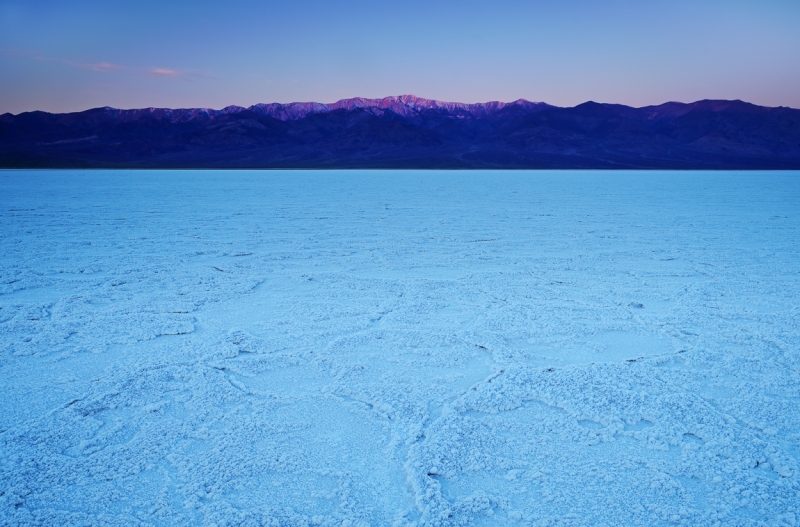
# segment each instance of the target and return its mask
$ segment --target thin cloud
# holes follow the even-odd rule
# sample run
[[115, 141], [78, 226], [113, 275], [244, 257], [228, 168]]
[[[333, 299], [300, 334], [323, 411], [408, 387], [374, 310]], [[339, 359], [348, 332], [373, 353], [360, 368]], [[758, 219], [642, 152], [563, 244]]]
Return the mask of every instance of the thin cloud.
[[154, 68], [150, 70], [151, 75], [162, 76], [176, 76], [181, 74], [181, 71], [165, 68]]
[[146, 71], [147, 75], [151, 77], [178, 80], [193, 80], [210, 78], [214, 78], [207, 74], [200, 72], [167, 68], [162, 68], [152, 68]]
[[37, 50], [33, 49], [9, 48], [2, 48], [2, 55], [9, 57], [30, 59], [35, 61], [58, 62], [67, 62], [56, 59], [50, 57], [42, 56]]
[[147, 69], [133, 68], [107, 61], [95, 62], [70, 60], [42, 55], [36, 50], [32, 49], [8, 48], [0, 48], [0, 54], [11, 57], [25, 58], [33, 61], [64, 65], [76, 68], [102, 73], [121, 71], [133, 71], [150, 77], [177, 80], [191, 80], [215, 78], [209, 74], [193, 71], [161, 67], [154, 67]]
[[93, 71], [102, 72], [113, 71], [127, 69], [123, 66], [112, 63], [106, 62], [99, 62], [101, 63], [86, 64], [82, 64], [81, 67], [87, 68]]
[[148, 71], [149, 75], [155, 77], [172, 78], [174, 79], [184, 77], [189, 73], [183, 70], [178, 70], [167, 68], [153, 68]]
[[124, 66], [109, 62], [105, 61], [99, 62], [92, 62], [68, 60], [45, 56], [40, 54], [36, 50], [22, 49], [4, 49], [1, 53], [5, 56], [27, 58], [39, 62], [47, 62], [61, 64], [73, 67], [99, 72], [107, 72], [128, 69]]

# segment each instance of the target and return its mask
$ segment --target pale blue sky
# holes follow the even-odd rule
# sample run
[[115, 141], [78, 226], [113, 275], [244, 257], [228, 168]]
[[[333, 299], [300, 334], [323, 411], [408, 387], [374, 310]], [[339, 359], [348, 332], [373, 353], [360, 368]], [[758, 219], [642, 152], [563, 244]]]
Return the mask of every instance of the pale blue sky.
[[71, 111], [107, 105], [118, 107], [219, 107], [267, 102], [315, 101], [328, 102], [353, 96], [376, 97], [409, 93], [435, 99], [470, 102], [524, 98], [568, 107], [589, 100], [640, 106], [674, 100], [687, 102], [705, 98], [742, 99], [759, 104], [800, 107], [800, 2], [796, 0], [726, 1], [591, 1], [587, 0], [460, 2], [415, 1], [393, 2], [296, 0], [291, 2], [226, 1], [222, 2], [0, 0], [0, 113], [32, 110]]

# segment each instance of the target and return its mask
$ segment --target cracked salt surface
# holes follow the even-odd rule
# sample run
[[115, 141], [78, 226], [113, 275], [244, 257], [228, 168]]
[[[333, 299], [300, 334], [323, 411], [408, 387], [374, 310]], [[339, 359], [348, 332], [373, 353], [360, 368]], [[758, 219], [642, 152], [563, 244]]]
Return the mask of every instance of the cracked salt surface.
[[0, 525], [400, 525], [800, 525], [800, 329], [797, 324], [800, 293], [800, 172], [355, 172], [93, 171], [0, 171]]

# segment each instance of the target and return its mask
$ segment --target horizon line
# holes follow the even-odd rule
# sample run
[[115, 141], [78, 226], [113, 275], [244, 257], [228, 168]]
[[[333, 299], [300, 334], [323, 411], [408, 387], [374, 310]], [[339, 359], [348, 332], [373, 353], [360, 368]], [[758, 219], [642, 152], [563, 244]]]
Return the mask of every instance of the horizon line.
[[[61, 115], [86, 112], [94, 110], [106, 109], [122, 111], [161, 110], [201, 110], [219, 112], [231, 109], [247, 110], [259, 106], [269, 106], [290, 107], [296, 105], [318, 105], [328, 107], [334, 107], [340, 104], [355, 101], [362, 101], [370, 103], [390, 100], [411, 106], [402, 99], [411, 99], [447, 105], [455, 105], [468, 107], [475, 106], [500, 105], [507, 106], [520, 103], [525, 104], [543, 105], [562, 109], [575, 108], [588, 104], [595, 104], [609, 106], [622, 106], [635, 109], [654, 108], [670, 104], [690, 105], [704, 102], [739, 103], [764, 108], [786, 108], [796, 110], [800, 109], [789, 106], [765, 106], [738, 99], [714, 99], [708, 98], [687, 102], [671, 100], [658, 104], [635, 106], [620, 103], [600, 102], [592, 100], [588, 100], [573, 106], [559, 106], [550, 104], [544, 101], [533, 101], [521, 98], [509, 102], [497, 100], [469, 103], [436, 99], [430, 99], [410, 94], [392, 95], [378, 98], [363, 97], [359, 96], [340, 99], [334, 102], [326, 103], [315, 101], [294, 101], [286, 103], [276, 102], [259, 102], [249, 106], [229, 105], [218, 109], [204, 106], [184, 107], [149, 106], [136, 108], [123, 108], [106, 105], [87, 108], [83, 110], [60, 112], [54, 112], [43, 110], [28, 110], [17, 113], [5, 112], [0, 115], [10, 115], [14, 117], [28, 113], [46, 113], [54, 115]], [[362, 107], [374, 107], [368, 104]]]

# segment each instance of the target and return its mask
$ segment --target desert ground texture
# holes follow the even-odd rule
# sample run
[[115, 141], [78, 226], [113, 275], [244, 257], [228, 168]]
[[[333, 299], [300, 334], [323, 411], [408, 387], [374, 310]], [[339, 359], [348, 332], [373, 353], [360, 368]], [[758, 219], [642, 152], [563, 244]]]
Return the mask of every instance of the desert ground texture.
[[800, 526], [800, 172], [470, 171], [132, 171], [0, 171], [0, 525], [186, 526], [586, 526], [605, 525]]

